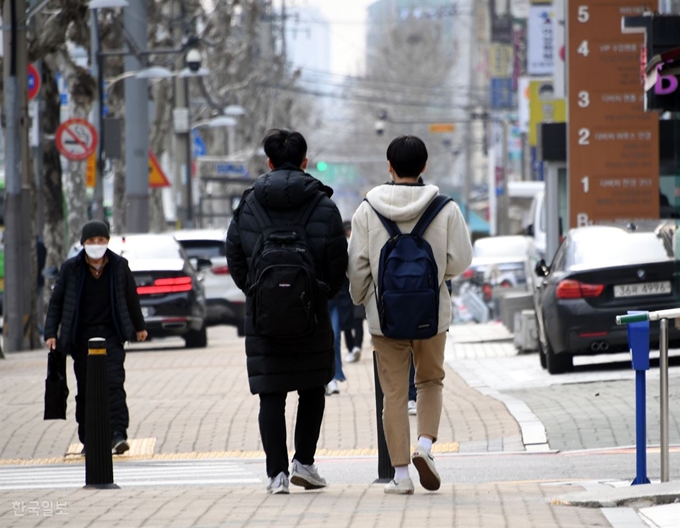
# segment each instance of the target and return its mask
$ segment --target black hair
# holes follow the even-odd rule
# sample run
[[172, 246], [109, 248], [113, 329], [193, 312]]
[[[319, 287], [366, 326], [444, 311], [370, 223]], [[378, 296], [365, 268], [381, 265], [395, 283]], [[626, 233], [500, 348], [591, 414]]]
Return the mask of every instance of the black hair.
[[425, 167], [428, 157], [427, 149], [423, 141], [419, 138], [415, 136], [401, 136], [394, 139], [390, 144], [387, 150], [387, 158], [397, 176], [404, 178], [417, 178], [422, 172]]
[[271, 161], [275, 168], [279, 168], [287, 162], [292, 164], [297, 167], [301, 167], [307, 152], [307, 145], [303, 136], [298, 132], [291, 131], [286, 129], [271, 129], [266, 134], [262, 142], [265, 153]]

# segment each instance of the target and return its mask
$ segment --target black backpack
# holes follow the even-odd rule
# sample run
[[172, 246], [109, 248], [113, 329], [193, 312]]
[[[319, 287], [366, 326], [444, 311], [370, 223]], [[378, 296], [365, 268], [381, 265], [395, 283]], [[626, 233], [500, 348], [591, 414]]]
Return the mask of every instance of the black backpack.
[[262, 233], [255, 245], [249, 267], [248, 281], [249, 287], [248, 294], [252, 299], [251, 312], [254, 329], [258, 335], [275, 338], [295, 338], [313, 334], [317, 324], [316, 311], [317, 297], [323, 283], [317, 280], [316, 265], [314, 257], [307, 243], [305, 227], [314, 209], [325, 194], [319, 192], [298, 213], [290, 225], [274, 225], [267, 212], [254, 196], [250, 207]]
[[452, 199], [446, 196], [438, 195], [424, 212], [411, 233], [403, 234], [395, 223], [382, 215], [369, 203], [389, 233], [390, 237], [383, 247], [380, 254], [378, 284], [376, 296], [382, 334], [387, 338], [415, 340], [431, 338], [438, 333], [438, 326], [440, 286], [438, 279], [438, 268], [430, 245], [423, 237], [427, 228], [442, 208]]

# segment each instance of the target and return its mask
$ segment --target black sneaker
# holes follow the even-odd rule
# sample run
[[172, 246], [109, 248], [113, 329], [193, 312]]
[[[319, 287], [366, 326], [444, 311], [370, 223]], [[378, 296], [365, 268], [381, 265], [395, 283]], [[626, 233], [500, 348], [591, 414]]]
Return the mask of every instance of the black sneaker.
[[113, 436], [112, 445], [112, 454], [116, 455], [120, 455], [126, 452], [130, 449], [129, 443], [125, 437], [119, 434]]

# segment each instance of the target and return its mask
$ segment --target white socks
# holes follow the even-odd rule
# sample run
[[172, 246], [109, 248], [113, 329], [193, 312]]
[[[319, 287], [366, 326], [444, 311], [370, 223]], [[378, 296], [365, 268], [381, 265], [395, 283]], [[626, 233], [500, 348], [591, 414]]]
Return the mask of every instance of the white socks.
[[418, 440], [420, 446], [424, 447], [428, 452], [430, 452], [433, 444], [433, 440], [432, 439], [421, 436]]
[[410, 478], [409, 471], [409, 466], [407, 465], [405, 466], [399, 466], [394, 468], [395, 470], [395, 480], [398, 482], [404, 479], [409, 478]]

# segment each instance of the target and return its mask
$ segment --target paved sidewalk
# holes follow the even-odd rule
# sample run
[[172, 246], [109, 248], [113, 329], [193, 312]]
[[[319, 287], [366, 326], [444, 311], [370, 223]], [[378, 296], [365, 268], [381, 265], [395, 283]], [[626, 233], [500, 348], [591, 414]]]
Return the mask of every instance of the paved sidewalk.
[[[119, 490], [94, 491], [78, 488], [0, 491], [0, 526], [122, 526], [248, 526], [371, 527], [407, 525], [438, 528], [443, 526], [480, 527], [532, 526], [537, 528], [609, 526], [601, 510], [550, 505], [550, 498], [582, 488], [561, 483], [520, 481], [477, 484], [444, 484], [438, 493], [424, 493], [417, 483], [416, 495], [408, 497], [385, 496], [381, 485], [368, 482], [336, 484], [321, 492], [294, 491], [290, 496], [266, 496], [262, 482], [207, 486], [202, 484], [125, 487]], [[258, 398], [248, 393], [243, 343], [231, 328], [220, 327], [209, 330], [210, 345], [206, 350], [162, 349], [160, 343], [145, 345], [128, 353], [126, 386], [131, 417], [132, 454], [116, 457], [116, 465], [135, 458], [179, 461], [193, 458], [231, 460], [263, 457], [257, 424]], [[11, 470], [21, 471], [22, 465], [71, 462], [82, 465], [83, 457], [64, 454], [78, 451], [72, 390], [69, 400], [68, 421], [42, 421], [46, 353], [36, 351], [11, 355], [0, 363], [0, 465], [17, 464]], [[447, 366], [442, 421], [435, 453], [523, 451], [520, 429], [504, 404], [471, 388]], [[340, 385], [341, 394], [328, 397], [318, 455], [329, 457], [377, 456], [375, 404], [371, 350], [367, 339], [360, 362], [343, 366], [348, 380]], [[289, 443], [292, 447], [295, 394], [288, 400]], [[66, 503], [64, 516], [48, 517], [49, 506]], [[412, 438], [415, 443], [417, 417], [412, 417]], [[22, 517], [14, 515], [22, 508], [33, 508]], [[69, 360], [69, 385], [75, 386]]]
[[[0, 495], [0, 527], [25, 527], [52, 526], [87, 527], [118, 526], [126, 528], [145, 527], [246, 527], [373, 528], [403, 526], [426, 528], [458, 527], [463, 528], [523, 527], [542, 528], [574, 528], [609, 526], [602, 513], [597, 509], [554, 506], [549, 503], [550, 497], [573, 490], [572, 486], [544, 486], [538, 483], [492, 483], [480, 485], [444, 485], [437, 493], [417, 493], [411, 496], [384, 495], [381, 485], [362, 484], [334, 486], [322, 491], [306, 492], [298, 488], [289, 495], [266, 495], [260, 487], [193, 487], [146, 489], [132, 488], [117, 490], [97, 491], [80, 489], [32, 492], [11, 492]], [[37, 501], [55, 505], [61, 503], [63, 515], [46, 517], [42, 507], [32, 507], [38, 513], [16, 518], [13, 507], [29, 506]]]
[[[210, 330], [211, 345], [205, 350], [162, 349], [159, 343], [151, 343], [128, 352], [126, 363], [127, 378], [126, 387], [131, 418], [129, 436], [133, 441], [133, 453], [142, 456], [159, 455], [244, 456], [262, 456], [257, 419], [259, 399], [248, 390], [243, 342], [231, 327], [218, 327]], [[78, 452], [74, 410], [75, 382], [70, 358], [68, 364], [70, 394], [66, 421], [42, 421], [46, 352], [35, 351], [9, 355], [7, 360], [0, 361], [0, 401], [4, 402], [0, 409], [0, 463], [45, 459], [55, 462], [61, 460], [68, 451]], [[468, 387], [454, 371], [447, 367], [444, 394], [444, 405], [439, 437], [434, 452], [481, 451], [515, 451], [524, 449], [518, 425], [503, 404]], [[377, 454], [374, 378], [370, 345], [366, 338], [361, 362], [343, 365], [348, 382], [340, 383], [340, 394], [328, 397], [319, 447], [319, 455], [343, 456], [353, 454], [366, 455]], [[296, 394], [291, 393], [287, 407], [289, 426], [289, 446], [293, 445], [293, 429]], [[416, 439], [417, 416], [411, 419], [413, 443]]]

